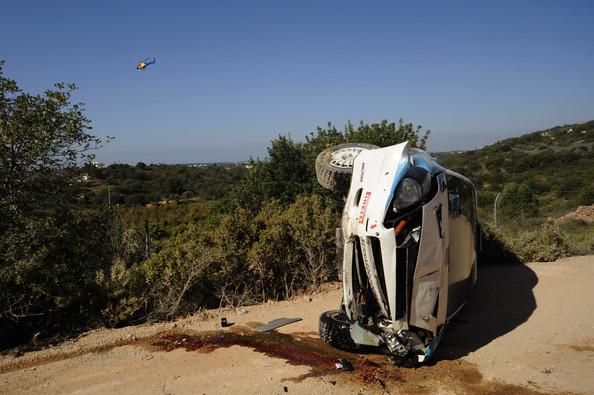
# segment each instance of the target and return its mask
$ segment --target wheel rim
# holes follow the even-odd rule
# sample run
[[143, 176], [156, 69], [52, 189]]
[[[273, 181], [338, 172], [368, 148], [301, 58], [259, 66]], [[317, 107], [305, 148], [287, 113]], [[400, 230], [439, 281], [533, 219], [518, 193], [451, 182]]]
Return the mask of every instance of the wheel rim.
[[335, 167], [340, 168], [352, 168], [355, 157], [364, 149], [360, 147], [346, 147], [335, 151], [331, 153], [330, 164]]
[[330, 315], [334, 320], [345, 324], [349, 324], [348, 320], [347, 319], [345, 314], [339, 311], [337, 311], [330, 314]]

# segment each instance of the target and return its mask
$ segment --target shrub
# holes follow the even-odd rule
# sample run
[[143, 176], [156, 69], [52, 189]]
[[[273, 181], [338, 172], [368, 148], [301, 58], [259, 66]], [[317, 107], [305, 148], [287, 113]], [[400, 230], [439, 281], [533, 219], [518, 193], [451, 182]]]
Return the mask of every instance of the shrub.
[[538, 229], [533, 231], [528, 231], [522, 232], [512, 235], [508, 233], [502, 233], [499, 235], [508, 249], [522, 262], [536, 261], [541, 262], [553, 261], [559, 258], [569, 255], [571, 251], [559, 227], [552, 223], [547, 222]]

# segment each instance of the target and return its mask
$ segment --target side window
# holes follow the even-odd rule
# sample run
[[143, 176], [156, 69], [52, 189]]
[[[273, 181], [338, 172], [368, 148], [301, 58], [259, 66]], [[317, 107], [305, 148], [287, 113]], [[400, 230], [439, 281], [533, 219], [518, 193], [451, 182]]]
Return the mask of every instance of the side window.
[[462, 215], [468, 219], [472, 223], [474, 223], [474, 194], [472, 186], [464, 181], [448, 174], [448, 188], [449, 210], [449, 214], [451, 218], [456, 218]]
[[455, 218], [462, 214], [462, 210], [461, 183], [458, 179], [452, 176], [448, 175], [448, 188], [449, 210], [449, 215], [451, 218]]
[[474, 212], [474, 204], [475, 202], [473, 189], [471, 185], [467, 183], [462, 181], [460, 183], [462, 188], [461, 189], [462, 207], [463, 215], [468, 218], [469, 221], [473, 224], [475, 223]]

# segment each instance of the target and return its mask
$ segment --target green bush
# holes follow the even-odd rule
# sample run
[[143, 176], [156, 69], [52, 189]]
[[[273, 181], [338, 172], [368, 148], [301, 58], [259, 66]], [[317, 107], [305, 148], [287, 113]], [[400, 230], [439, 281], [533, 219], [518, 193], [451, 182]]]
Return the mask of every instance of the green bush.
[[580, 255], [590, 254], [594, 253], [594, 223], [589, 223], [582, 220], [574, 219], [559, 225], [559, 226], [570, 249], [571, 254]]
[[[512, 233], [491, 228], [487, 229], [487, 237], [494, 245], [491, 251], [501, 258], [517, 262], [527, 262], [531, 261], [546, 262], [553, 261], [559, 258], [570, 255], [572, 251], [565, 239], [566, 237], [557, 225], [547, 222], [536, 230], [516, 232]], [[486, 260], [491, 263], [496, 263], [496, 258], [487, 256]], [[483, 254], [483, 256], [487, 255], [488, 249]]]
[[93, 159], [90, 150], [101, 144], [101, 140], [89, 134], [90, 122], [84, 115], [82, 104], [73, 104], [69, 101], [76, 86], [61, 83], [39, 95], [24, 93], [13, 80], [4, 77], [0, 60], [0, 231], [0, 348], [25, 340], [33, 333], [41, 331], [45, 334], [72, 330], [84, 325], [97, 323], [104, 294], [95, 281], [95, 272], [109, 266], [110, 260], [109, 251], [107, 217], [103, 210], [81, 210], [77, 183], [78, 165]]
[[298, 292], [316, 289], [323, 281], [336, 277], [335, 256], [335, 231], [338, 221], [332, 210], [319, 195], [299, 196], [292, 205], [285, 209], [276, 200], [266, 204], [255, 219], [256, 227], [260, 229], [258, 239], [249, 250], [248, 257], [250, 268], [258, 274], [262, 294], [276, 299], [290, 297]]

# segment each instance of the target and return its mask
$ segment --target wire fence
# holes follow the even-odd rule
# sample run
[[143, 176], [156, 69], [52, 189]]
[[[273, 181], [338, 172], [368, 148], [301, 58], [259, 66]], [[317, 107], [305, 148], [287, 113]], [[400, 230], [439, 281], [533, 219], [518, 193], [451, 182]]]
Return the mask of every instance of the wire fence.
[[481, 222], [510, 235], [518, 235], [528, 232], [540, 232], [545, 224], [552, 225], [556, 227], [564, 239], [571, 244], [574, 250], [584, 253], [594, 252], [594, 199], [581, 197], [568, 198], [548, 197], [533, 197], [527, 200], [515, 198], [505, 198], [499, 193], [492, 202], [484, 202], [477, 207], [477, 214]]

